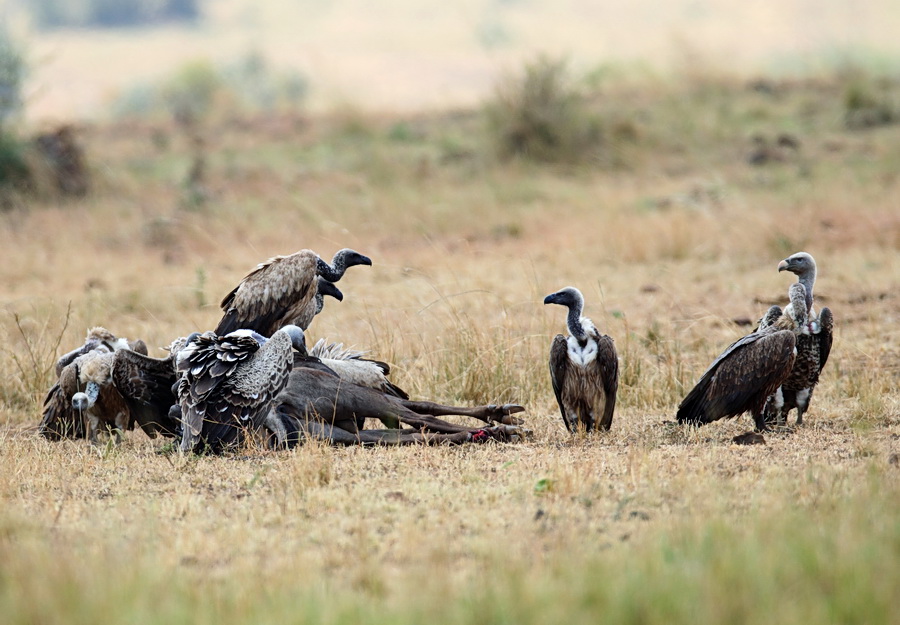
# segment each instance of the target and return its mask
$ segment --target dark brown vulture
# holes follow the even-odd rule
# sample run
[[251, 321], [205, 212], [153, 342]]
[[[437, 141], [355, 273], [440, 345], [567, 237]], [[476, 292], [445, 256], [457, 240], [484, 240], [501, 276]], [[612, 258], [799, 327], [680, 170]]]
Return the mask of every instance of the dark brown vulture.
[[615, 408], [618, 380], [618, 359], [613, 339], [600, 333], [589, 319], [582, 316], [584, 301], [580, 291], [573, 287], [567, 287], [544, 298], [544, 304], [558, 304], [568, 307], [567, 325], [570, 336], [558, 334], [551, 344], [549, 364], [552, 384], [563, 420], [569, 432], [575, 433], [579, 428], [591, 433], [595, 428], [606, 430], [610, 429]]
[[300, 327], [288, 324], [267, 338], [251, 330], [241, 329], [221, 337], [210, 331], [198, 336], [178, 354], [177, 369], [181, 374], [177, 391], [180, 406], [183, 431], [180, 449], [184, 452], [207, 450], [218, 454], [243, 441], [246, 432], [257, 432], [263, 425], [271, 401], [285, 385], [293, 365], [293, 348], [305, 355], [304, 334]]
[[750, 410], [757, 430], [766, 430], [763, 410], [767, 399], [783, 382], [789, 374], [796, 358], [796, 337], [805, 322], [805, 310], [806, 292], [802, 285], [794, 283], [789, 290], [791, 305], [773, 324], [759, 329], [743, 337], [728, 347], [710, 366], [679, 406], [676, 417], [679, 423], [702, 425], [727, 417], [736, 417]]
[[274, 257], [262, 263], [250, 273], [222, 300], [221, 305], [224, 314], [215, 330], [216, 335], [223, 336], [240, 329], [252, 330], [267, 338], [284, 325], [296, 325], [305, 331], [323, 302], [315, 296], [324, 288], [323, 294], [332, 295], [327, 284], [320, 287], [319, 276], [332, 285], [341, 278], [348, 267], [356, 265], [372, 265], [370, 258], [349, 249], [343, 249], [334, 254], [331, 266], [311, 250], [305, 249], [289, 255]]
[[829, 356], [833, 340], [833, 315], [827, 307], [816, 313], [813, 304], [813, 288], [816, 277], [816, 263], [812, 256], [804, 252], [792, 255], [778, 264], [778, 271], [788, 271], [798, 275], [798, 282], [806, 288], [806, 311], [807, 323], [797, 337], [797, 356], [790, 374], [768, 400], [765, 409], [766, 422], [785, 426], [787, 416], [790, 410], [797, 409], [796, 425], [802, 424], [804, 415], [810, 404], [813, 392]]

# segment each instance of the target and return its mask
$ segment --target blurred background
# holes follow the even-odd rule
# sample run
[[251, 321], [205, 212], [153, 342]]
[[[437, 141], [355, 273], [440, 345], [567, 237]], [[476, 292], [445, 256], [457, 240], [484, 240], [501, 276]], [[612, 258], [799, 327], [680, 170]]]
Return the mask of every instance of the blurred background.
[[23, 81], [24, 119], [45, 120], [97, 119], [107, 115], [140, 112], [158, 105], [161, 87], [174, 81], [232, 80], [241, 96], [257, 106], [301, 105], [313, 111], [348, 105], [365, 110], [402, 112], [470, 105], [484, 99], [500, 75], [541, 54], [566, 58], [576, 73], [597, 76], [614, 68], [631, 73], [668, 74], [698, 67], [739, 76], [808, 76], [850, 64], [885, 69], [900, 56], [900, 4], [894, 0], [784, 0], [777, 2], [737, 0], [467, 0], [452, 2], [433, 0], [110, 0], [3, 0], [0, 15], [28, 66]]

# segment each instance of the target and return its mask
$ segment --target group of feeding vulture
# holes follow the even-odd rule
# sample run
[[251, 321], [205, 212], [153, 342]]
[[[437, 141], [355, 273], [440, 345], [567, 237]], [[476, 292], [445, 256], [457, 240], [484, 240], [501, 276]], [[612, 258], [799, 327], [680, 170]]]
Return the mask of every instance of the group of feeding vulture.
[[[96, 445], [104, 435], [118, 442], [122, 432], [138, 426], [151, 437], [161, 435], [178, 439], [181, 452], [222, 453], [253, 437], [269, 447], [290, 448], [310, 437], [334, 444], [459, 444], [471, 442], [519, 440], [529, 432], [515, 414], [525, 409], [516, 404], [461, 407], [414, 400], [388, 379], [389, 365], [322, 339], [307, 351], [304, 331], [323, 308], [324, 296], [344, 299], [336, 284], [351, 265], [372, 265], [368, 256], [343, 248], [328, 263], [310, 249], [272, 258], [253, 269], [222, 301], [223, 316], [214, 330], [174, 339], [164, 359], [149, 357], [145, 343], [118, 338], [102, 327], [90, 329], [83, 345], [60, 358], [56, 366], [57, 380], [46, 396], [39, 432], [48, 439], [87, 438]], [[799, 280], [789, 287], [787, 307], [772, 306], [754, 331], [736, 341], [716, 358], [678, 407], [677, 422], [698, 425], [751, 411], [757, 431], [785, 425], [787, 412], [796, 408], [799, 425], [831, 348], [833, 321], [829, 308], [816, 312], [812, 300], [817, 267], [812, 256], [801, 251], [780, 262], [777, 270], [795, 273]], [[567, 306], [568, 336], [556, 335], [550, 349], [550, 377], [564, 423], [569, 432], [608, 430], [613, 422], [618, 382], [618, 360], [614, 342], [583, 315], [584, 299], [578, 288], [567, 287], [544, 298], [544, 302]], [[438, 418], [447, 415], [468, 416], [483, 422], [479, 427], [466, 427]], [[367, 430], [366, 419], [377, 419], [386, 427]]]

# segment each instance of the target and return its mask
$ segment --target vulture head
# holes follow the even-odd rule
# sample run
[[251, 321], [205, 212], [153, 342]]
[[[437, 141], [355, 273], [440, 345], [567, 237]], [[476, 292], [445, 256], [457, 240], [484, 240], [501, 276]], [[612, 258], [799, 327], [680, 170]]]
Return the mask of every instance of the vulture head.
[[112, 383], [112, 368], [114, 360], [114, 352], [108, 352], [95, 350], [80, 357], [77, 362], [79, 382], [85, 390], [74, 394], [72, 398], [72, 407], [79, 411], [85, 411], [95, 403], [103, 386]]
[[307, 355], [307, 350], [305, 344], [305, 338], [304, 331], [298, 326], [291, 324], [289, 324], [282, 327], [278, 332], [284, 332], [290, 337], [292, 346], [296, 351], [303, 355]]
[[545, 297], [543, 301], [544, 304], [557, 304], [565, 306], [571, 309], [583, 307], [583, 295], [576, 287], [566, 287]]
[[798, 252], [781, 261], [778, 266], [778, 271], [789, 271], [799, 276], [809, 275], [810, 274], [815, 275], [816, 269], [816, 264], [814, 258], [809, 254], [805, 252]]
[[798, 276], [798, 281], [804, 285], [806, 289], [806, 305], [808, 311], [812, 308], [813, 292], [813, 287], [816, 277], [816, 263], [813, 257], [809, 254], [805, 252], [798, 252], [781, 261], [778, 266], [778, 271], [788, 271]]
[[348, 248], [344, 248], [335, 253], [332, 262], [335, 267], [342, 267], [346, 268], [351, 266], [362, 265], [371, 266], [372, 262], [370, 258], [353, 250]]
[[339, 301], [343, 301], [343, 293], [337, 288], [335, 284], [319, 276], [317, 279], [317, 292], [315, 297], [316, 301], [316, 314], [320, 313], [324, 306], [324, 296], [330, 296]]
[[316, 273], [331, 282], [338, 282], [344, 274], [347, 268], [357, 265], [364, 265], [371, 266], [372, 262], [370, 258], [351, 249], [345, 248], [335, 253], [332, 259], [332, 264], [330, 265], [321, 258], [318, 259]]

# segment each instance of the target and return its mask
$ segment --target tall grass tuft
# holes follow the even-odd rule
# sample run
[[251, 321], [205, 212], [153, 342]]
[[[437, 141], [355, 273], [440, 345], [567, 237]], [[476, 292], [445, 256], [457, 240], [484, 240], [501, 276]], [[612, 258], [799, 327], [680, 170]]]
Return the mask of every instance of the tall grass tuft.
[[39, 405], [40, 399], [53, 382], [57, 354], [71, 317], [71, 302], [67, 309], [61, 328], [54, 330], [49, 317], [39, 327], [31, 320], [25, 320], [17, 313], [13, 313], [14, 323], [20, 340], [13, 343], [8, 343], [3, 350], [14, 367], [16, 376], [3, 376], [4, 396], [11, 407], [26, 408], [34, 411]]

